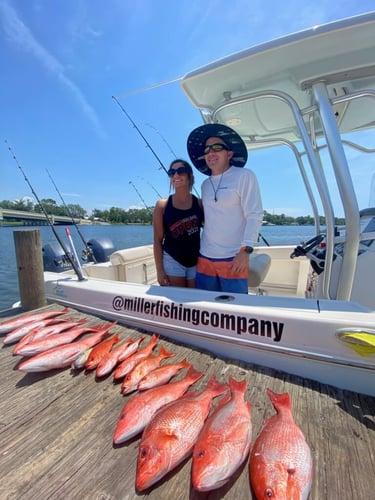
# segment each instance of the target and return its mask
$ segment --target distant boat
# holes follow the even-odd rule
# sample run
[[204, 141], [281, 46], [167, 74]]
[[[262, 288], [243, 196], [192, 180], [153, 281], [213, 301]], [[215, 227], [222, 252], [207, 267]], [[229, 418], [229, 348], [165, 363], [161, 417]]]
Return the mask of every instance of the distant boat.
[[[47, 299], [93, 314], [161, 334], [172, 339], [225, 357], [244, 360], [375, 397], [375, 207], [359, 207], [354, 175], [367, 175], [369, 168], [350, 171], [344, 145], [358, 151], [372, 152], [353, 141], [345, 141], [342, 133], [375, 129], [375, 12], [367, 14], [319, 26], [253, 47], [191, 72], [182, 79], [181, 86], [189, 100], [201, 113], [206, 123], [219, 122], [231, 126], [241, 135], [249, 150], [282, 145], [290, 149], [296, 159], [296, 177], [301, 174], [315, 221], [315, 237], [299, 246], [258, 246], [250, 259], [249, 295], [244, 295], [157, 286], [152, 246], [114, 251], [106, 262], [84, 264], [85, 280], [77, 280], [73, 273], [45, 272]], [[339, 236], [335, 230], [332, 196], [338, 192], [345, 214], [345, 231]], [[321, 167], [321, 152], [324, 147], [330, 156], [335, 183], [326, 181], [327, 169]], [[324, 232], [320, 228], [318, 206], [322, 207], [326, 225]], [[290, 188], [279, 187], [285, 191], [286, 203], [292, 194]], [[306, 176], [305, 163], [313, 176]]]

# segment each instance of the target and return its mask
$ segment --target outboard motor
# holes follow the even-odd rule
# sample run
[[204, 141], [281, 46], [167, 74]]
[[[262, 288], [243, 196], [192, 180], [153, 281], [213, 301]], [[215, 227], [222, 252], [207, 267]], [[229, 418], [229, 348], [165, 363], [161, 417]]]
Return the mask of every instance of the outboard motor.
[[95, 261], [98, 263], [108, 262], [110, 256], [115, 250], [114, 246], [111, 240], [104, 238], [99, 238], [95, 239], [91, 239], [86, 243], [95, 258]]
[[[47, 244], [42, 248], [43, 256], [43, 265], [45, 271], [56, 272], [58, 273], [72, 269], [71, 263], [69, 259], [65, 254], [61, 246], [58, 242], [52, 242]], [[70, 257], [74, 260], [74, 255], [70, 252]]]

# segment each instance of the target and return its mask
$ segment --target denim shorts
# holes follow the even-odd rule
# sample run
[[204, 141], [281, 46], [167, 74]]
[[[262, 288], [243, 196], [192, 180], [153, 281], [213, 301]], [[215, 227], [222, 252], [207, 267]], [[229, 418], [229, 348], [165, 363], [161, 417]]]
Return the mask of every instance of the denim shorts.
[[188, 267], [184, 266], [171, 257], [167, 252], [163, 251], [163, 265], [166, 275], [171, 276], [180, 277], [184, 277], [189, 280], [195, 278], [196, 274], [196, 266]]

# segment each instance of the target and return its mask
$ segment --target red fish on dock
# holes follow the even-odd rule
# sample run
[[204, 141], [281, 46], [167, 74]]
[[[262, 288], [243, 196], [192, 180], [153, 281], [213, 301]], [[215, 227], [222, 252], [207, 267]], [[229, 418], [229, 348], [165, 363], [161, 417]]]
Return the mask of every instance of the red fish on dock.
[[227, 391], [228, 386], [219, 383], [213, 375], [209, 381], [205, 389], [199, 393], [188, 394], [183, 397], [164, 406], [156, 412], [151, 421], [144, 430], [139, 447], [136, 475], [136, 491], [142, 491], [152, 486], [191, 454], [195, 443], [211, 408], [212, 399]]
[[230, 376], [229, 380], [230, 394], [226, 395], [220, 401], [214, 411], [207, 419], [194, 447], [192, 461], [192, 485], [198, 491], [209, 491], [220, 487], [227, 483], [247, 458], [250, 450], [252, 433], [250, 402], [244, 399], [247, 387], [246, 380], [238, 382]]
[[119, 342], [120, 338], [119, 334], [117, 334], [112, 337], [103, 341], [94, 347], [90, 353], [85, 364], [85, 370], [92, 370], [96, 368], [105, 355], [109, 353], [112, 349], [113, 345]]
[[250, 479], [252, 488], [258, 500], [268, 498], [282, 500], [306, 500], [309, 495], [312, 483], [313, 473], [313, 461], [310, 449], [301, 430], [294, 421], [291, 409], [291, 400], [288, 393], [277, 394], [267, 389], [268, 395], [277, 413], [269, 418], [264, 424], [262, 429], [255, 442], [251, 452], [249, 466]]
[[155, 347], [159, 337], [157, 335], [153, 334], [149, 343], [149, 344], [144, 347], [122, 361], [116, 368], [114, 372], [114, 380], [120, 380], [133, 370], [134, 367], [141, 361], [149, 356]]
[[120, 444], [130, 439], [143, 431], [145, 427], [149, 424], [154, 414], [163, 406], [181, 397], [188, 389], [192, 385], [204, 375], [204, 373], [196, 371], [192, 366], [183, 379], [164, 385], [152, 388], [146, 391], [137, 394], [127, 401], [121, 412], [115, 431], [113, 440], [114, 444]]
[[103, 357], [96, 368], [96, 372], [95, 373], [96, 377], [103, 377], [111, 373], [114, 368], [118, 364], [120, 355], [135, 341], [131, 338], [113, 348], [106, 354]]
[[13, 353], [16, 354], [20, 347], [26, 345], [27, 343], [35, 341], [43, 338], [49, 335], [57, 334], [83, 324], [87, 321], [87, 319], [83, 319], [76, 321], [69, 321], [65, 319], [55, 318], [45, 321], [46, 325], [34, 328], [26, 335], [20, 339], [14, 349]]
[[185, 359], [178, 363], [170, 364], [159, 367], [155, 369], [141, 379], [138, 384], [137, 389], [142, 391], [150, 389], [168, 383], [170, 379], [178, 373], [182, 368], [188, 368], [193, 365]]
[[[63, 310], [57, 311], [50, 311], [38, 313], [29, 314], [16, 318], [11, 319], [0, 323], [0, 334], [7, 334], [20, 327], [24, 325], [29, 324], [68, 313], [70, 309], [64, 308]], [[10, 341], [6, 343], [11, 343]], [[8, 341], [10, 337], [9, 336]]]
[[25, 360], [17, 367], [18, 370], [26, 372], [42, 372], [51, 370], [64, 368], [72, 364], [73, 361], [86, 349], [92, 347], [102, 340], [103, 338], [107, 336], [110, 329], [115, 323], [110, 324], [105, 326], [99, 331], [83, 339], [67, 344], [50, 349]]
[[136, 390], [139, 382], [143, 377], [159, 366], [162, 360], [174, 356], [174, 353], [169, 352], [162, 346], [159, 354], [155, 355], [151, 355], [138, 363], [131, 372], [126, 375], [122, 383], [121, 387], [121, 391], [124, 395]]
[[55, 347], [70, 343], [79, 337], [86, 333], [95, 332], [101, 329], [97, 327], [77, 327], [58, 334], [52, 334], [20, 346], [13, 351], [14, 354], [28, 357], [33, 356], [46, 351]]

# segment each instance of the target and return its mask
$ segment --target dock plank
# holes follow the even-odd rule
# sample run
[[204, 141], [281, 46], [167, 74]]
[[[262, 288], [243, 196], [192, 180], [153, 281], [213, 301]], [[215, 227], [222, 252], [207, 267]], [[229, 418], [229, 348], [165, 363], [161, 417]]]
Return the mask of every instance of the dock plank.
[[[191, 500], [216, 499], [251, 499], [247, 461], [227, 485], [211, 493], [197, 493], [192, 489], [190, 480], [191, 460], [187, 460], [147, 492], [137, 493], [134, 486], [139, 437], [124, 445], [115, 447], [112, 443], [113, 434], [121, 409], [131, 395], [123, 397], [120, 392], [120, 384], [114, 384], [111, 376], [97, 381], [94, 372], [59, 370], [44, 373], [26, 374], [16, 370], [19, 358], [12, 355], [13, 346], [3, 346], [0, 351], [1, 381], [0, 452], [0, 495], [3, 500], [28, 500], [36, 497], [52, 499], [103, 499], [126, 500], [143, 498]], [[312, 450], [315, 470], [310, 500], [372, 498], [375, 480], [375, 398], [360, 395], [243, 362], [217, 358], [208, 353], [188, 348], [162, 338], [157, 343], [176, 354], [172, 361], [186, 359], [194, 365], [195, 369], [204, 372], [204, 377], [194, 385], [194, 390], [201, 390], [213, 374], [223, 383], [231, 376], [239, 380], [245, 378], [248, 383], [247, 398], [252, 404], [253, 442], [265, 421], [274, 411], [265, 391], [267, 386], [276, 392], [290, 392], [295, 420], [303, 431]], [[151, 337], [147, 333], [116, 324], [110, 332], [119, 332], [123, 338], [144, 336]], [[108, 324], [104, 320], [72, 311], [68, 317], [88, 318], [88, 324]], [[42, 309], [60, 309], [56, 304]]]

